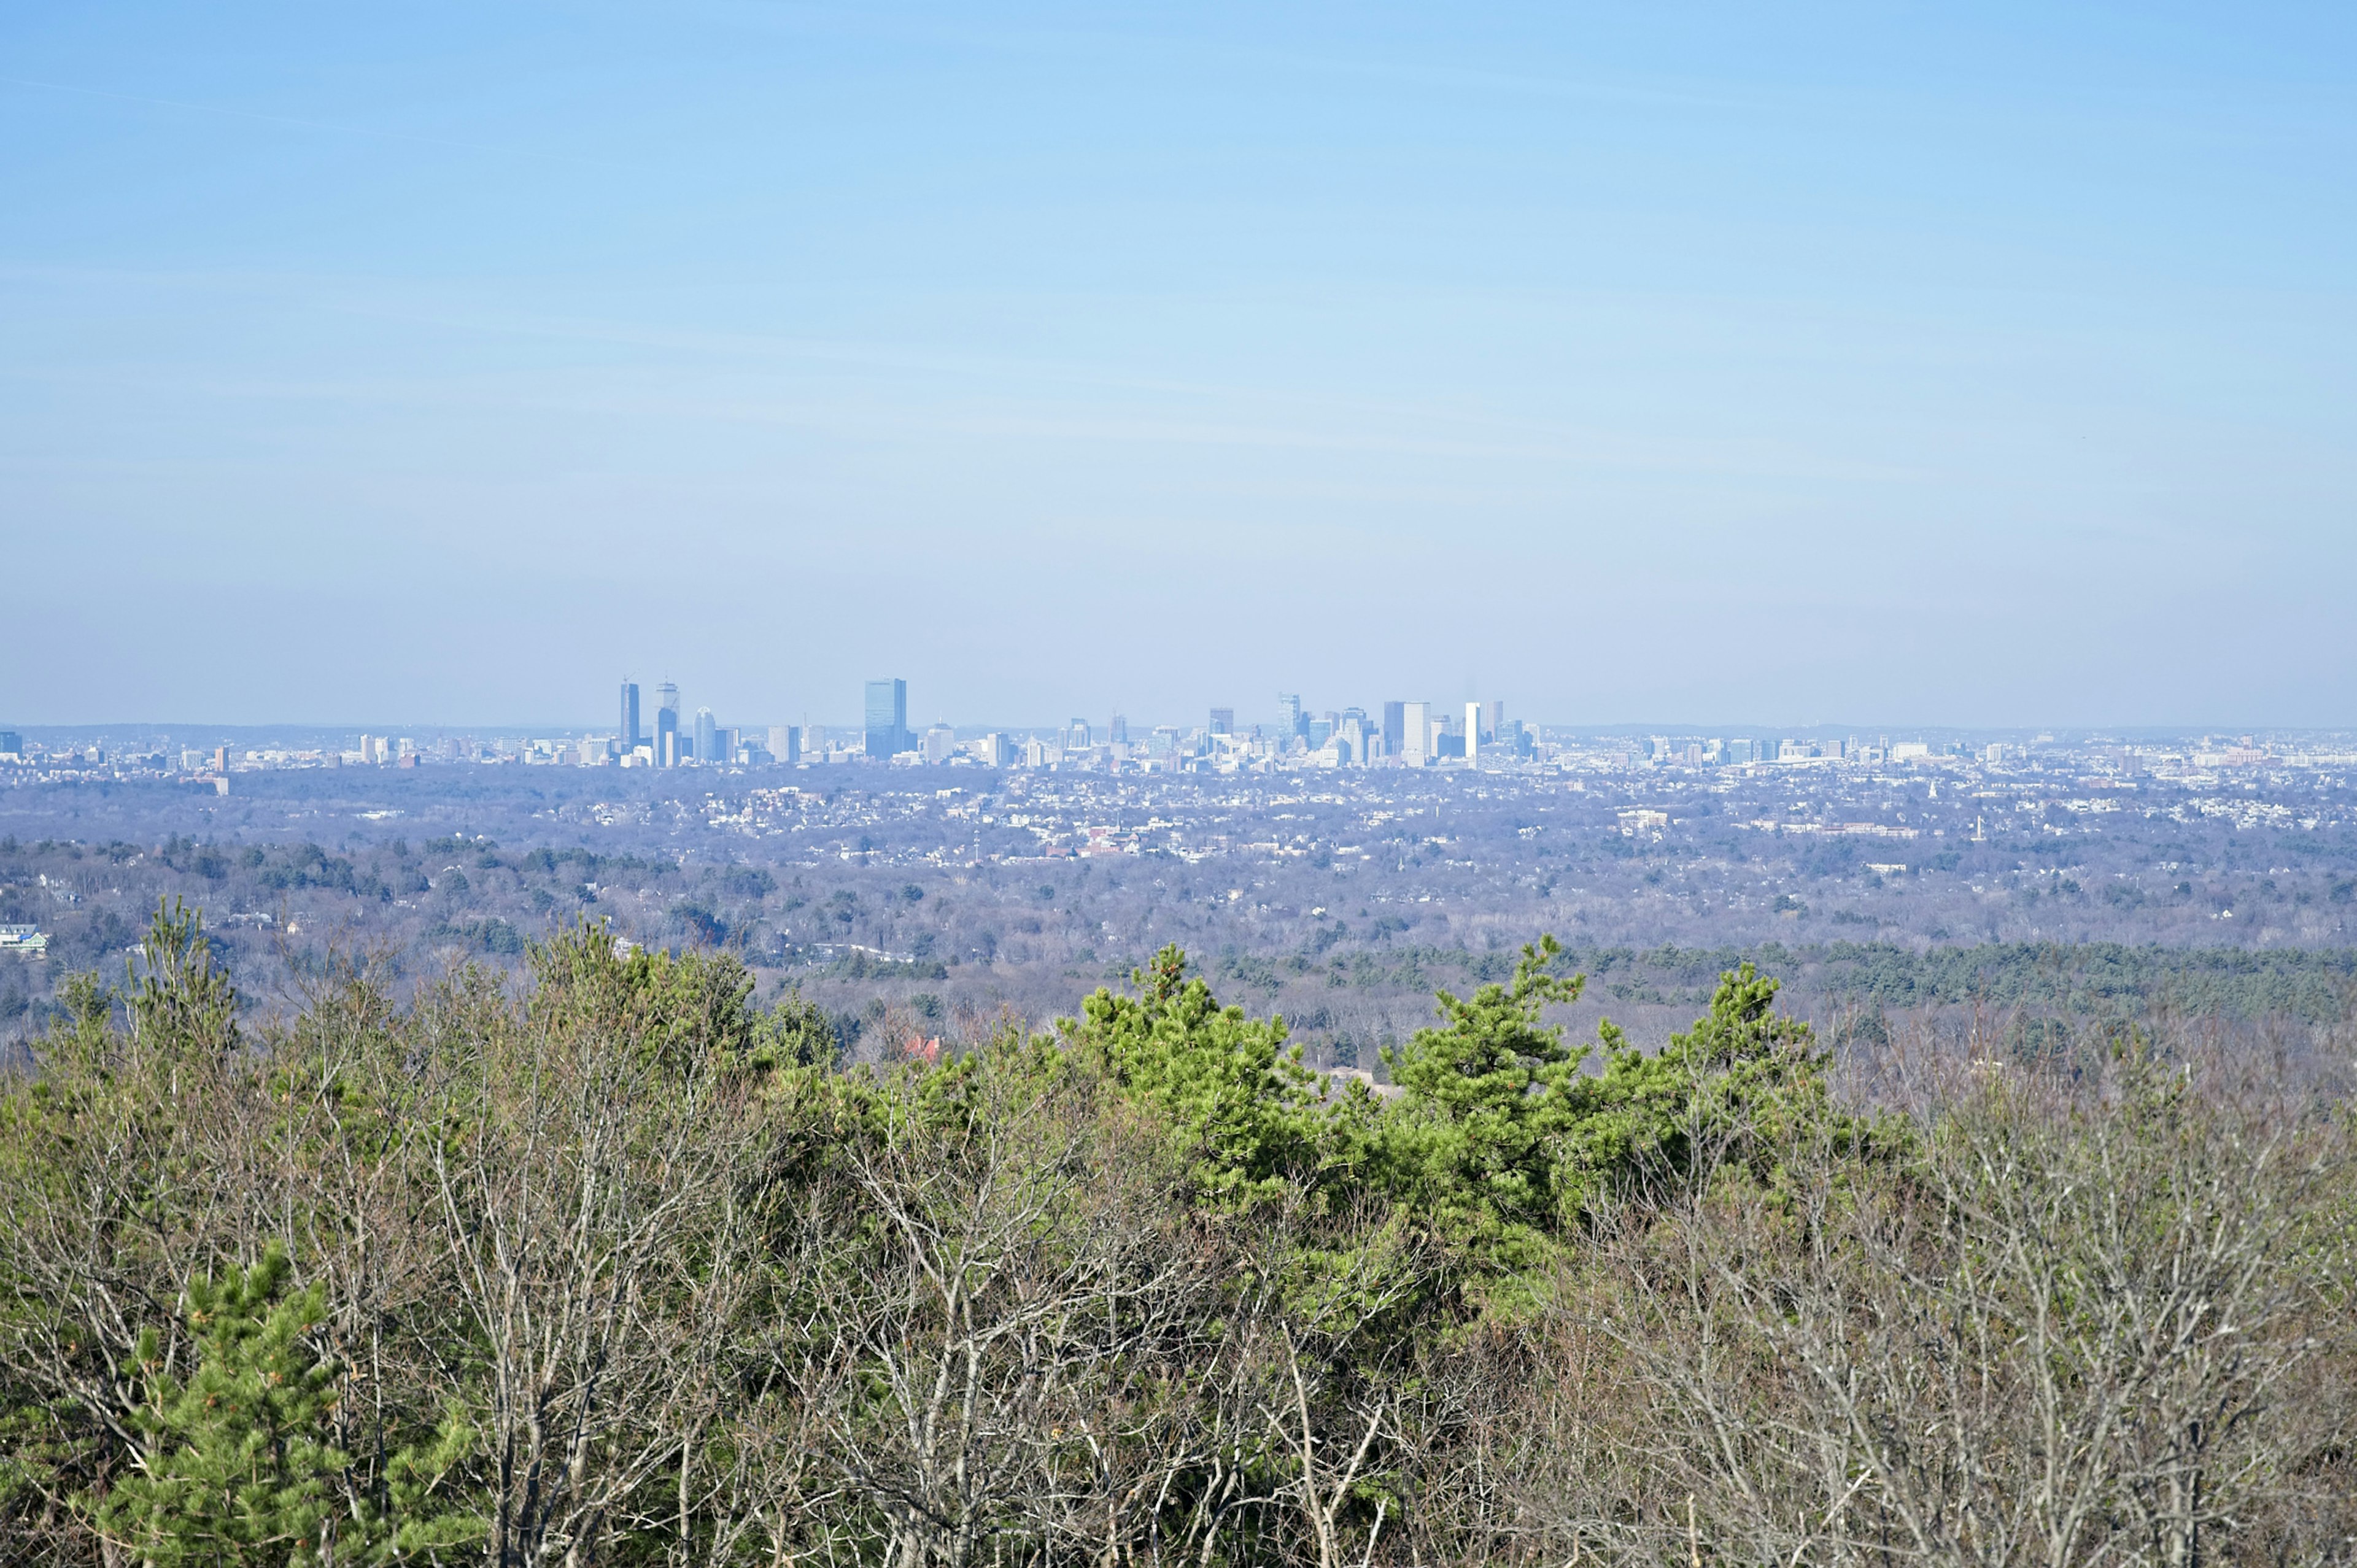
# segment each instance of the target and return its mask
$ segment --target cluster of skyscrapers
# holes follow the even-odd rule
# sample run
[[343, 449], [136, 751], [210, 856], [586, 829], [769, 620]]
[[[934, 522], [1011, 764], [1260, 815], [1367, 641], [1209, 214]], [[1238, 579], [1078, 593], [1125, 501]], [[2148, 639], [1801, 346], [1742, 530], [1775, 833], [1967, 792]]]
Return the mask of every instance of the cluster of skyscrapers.
[[[626, 765], [673, 768], [693, 762], [712, 765], [798, 764], [804, 756], [805, 725], [771, 725], [763, 730], [721, 725], [710, 708], [698, 707], [692, 722], [684, 720], [678, 686], [667, 680], [655, 687], [656, 703], [650, 721], [642, 713], [640, 685], [627, 678], [620, 682], [617, 732], [608, 749], [608, 757]], [[907, 682], [895, 678], [866, 682], [861, 755], [882, 762], [920, 748], [907, 720]], [[823, 732], [813, 729], [809, 736], [823, 746]]]
[[764, 733], [718, 725], [711, 709], [699, 707], [692, 722], [683, 723], [679, 688], [669, 681], [658, 684], [651, 726], [642, 725], [640, 687], [627, 678], [620, 684], [617, 735], [608, 749], [609, 757], [625, 765], [674, 768], [692, 761], [713, 765], [758, 765], [799, 761], [801, 730], [796, 726], [771, 726]]
[[1461, 714], [1428, 702], [1385, 702], [1377, 717], [1358, 707], [1314, 714], [1297, 693], [1279, 693], [1276, 723], [1239, 727], [1233, 708], [1211, 708], [1206, 726], [1190, 732], [1165, 725], [1133, 738], [1126, 719], [1115, 714], [1101, 733], [1085, 719], [1019, 738], [1000, 732], [961, 741], [953, 726], [938, 723], [920, 736], [909, 725], [906, 680], [887, 677], [865, 683], [863, 726], [856, 742], [834, 741], [814, 726], [772, 725], [764, 732], [719, 725], [709, 708], [698, 708], [692, 723], [684, 721], [677, 686], [661, 682], [651, 725], [643, 721], [639, 684], [627, 679], [621, 683], [618, 727], [606, 756], [627, 766], [758, 765], [857, 758], [884, 763], [899, 760], [935, 764], [967, 758], [988, 766], [1056, 766], [1085, 760], [1181, 766], [1200, 760], [1291, 759], [1307, 766], [1428, 766], [1449, 758], [1474, 762], [1491, 753], [1527, 757], [1533, 739], [1498, 701], [1467, 703]]
[[[1488, 750], [1518, 757], [1529, 756], [1533, 741], [1519, 722], [1506, 718], [1503, 701], [1467, 702], [1460, 716], [1437, 703], [1401, 700], [1383, 703], [1379, 722], [1357, 707], [1313, 715], [1296, 693], [1280, 693], [1276, 739], [1297, 743], [1297, 749], [1314, 754], [1330, 753], [1332, 765], [1421, 767], [1452, 758], [1476, 762]], [[1215, 736], [1234, 732], [1233, 709], [1211, 709], [1210, 733]]]

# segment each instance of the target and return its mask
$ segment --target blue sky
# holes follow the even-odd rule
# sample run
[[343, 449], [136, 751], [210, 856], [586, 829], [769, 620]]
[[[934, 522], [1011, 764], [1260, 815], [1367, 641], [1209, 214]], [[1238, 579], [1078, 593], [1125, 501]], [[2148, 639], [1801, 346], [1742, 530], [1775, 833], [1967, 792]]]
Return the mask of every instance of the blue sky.
[[22, 6], [0, 14], [0, 537], [12, 657], [0, 665], [0, 721], [597, 722], [626, 671], [743, 723], [852, 717], [865, 676], [905, 676], [918, 720], [1194, 719], [1212, 703], [1265, 715], [1283, 689], [1322, 707], [1479, 693], [1556, 722], [2357, 725], [2357, 316], [2352, 285], [2357, 12], [2319, 6], [867, 6], [427, 4]]

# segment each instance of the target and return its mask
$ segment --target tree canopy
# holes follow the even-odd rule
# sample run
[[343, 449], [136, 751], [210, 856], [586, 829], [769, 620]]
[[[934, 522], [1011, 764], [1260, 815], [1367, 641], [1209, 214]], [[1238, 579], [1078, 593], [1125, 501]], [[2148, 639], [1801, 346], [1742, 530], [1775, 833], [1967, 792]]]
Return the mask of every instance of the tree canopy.
[[537, 943], [522, 983], [464, 965], [404, 996], [357, 960], [332, 969], [285, 1015], [242, 1006], [188, 910], [164, 908], [120, 987], [83, 976], [24, 1075], [0, 1084], [0, 1543], [22, 1560], [162, 1568], [350, 1564], [1126, 1563], [1310, 1564], [1499, 1561], [1982, 1563], [2063, 1541], [2040, 1562], [2328, 1560], [2356, 1526], [2352, 1139], [2337, 1097], [2220, 1087], [2140, 1035], [2087, 1083], [1973, 1060], [1933, 1105], [1877, 1111], [1836, 1093], [1827, 1053], [1749, 962], [1729, 968], [1693, 1026], [1643, 1052], [1609, 1024], [1574, 1043], [1560, 1020], [1584, 983], [1545, 936], [1388, 1055], [1384, 1082], [1313, 1069], [1282, 1021], [1223, 1004], [1175, 946], [1046, 1030], [1016, 1025], [844, 1063], [825, 1018], [791, 991], [763, 1004], [734, 955], [627, 950], [589, 923]]

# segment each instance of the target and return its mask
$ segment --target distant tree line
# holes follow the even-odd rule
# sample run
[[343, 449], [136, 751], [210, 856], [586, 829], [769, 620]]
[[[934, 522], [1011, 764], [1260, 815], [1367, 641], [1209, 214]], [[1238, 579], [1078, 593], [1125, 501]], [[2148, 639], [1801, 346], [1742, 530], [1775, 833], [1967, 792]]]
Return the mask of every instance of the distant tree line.
[[[1998, 943], [1918, 948], [1895, 943], [1835, 942], [1714, 948], [1598, 946], [1566, 948], [1566, 961], [1587, 974], [1598, 987], [1622, 1001], [1700, 1005], [1709, 1001], [1720, 975], [1749, 961], [1780, 972], [1800, 992], [1888, 1010], [1958, 1006], [2045, 1009], [2104, 1019], [2139, 1018], [2157, 1012], [2244, 1019], [2276, 1017], [2326, 1024], [2357, 1016], [2357, 949], [2257, 949], [2095, 943]], [[1333, 944], [1312, 940], [1294, 953], [1265, 957], [1228, 949], [1211, 961], [1213, 972], [1224, 982], [1276, 992], [1289, 979], [1323, 976], [1335, 986], [1427, 988], [1435, 981], [1491, 982], [1510, 975], [1518, 961], [1513, 950], [1472, 950], [1461, 946], [1397, 945], [1325, 955]]]

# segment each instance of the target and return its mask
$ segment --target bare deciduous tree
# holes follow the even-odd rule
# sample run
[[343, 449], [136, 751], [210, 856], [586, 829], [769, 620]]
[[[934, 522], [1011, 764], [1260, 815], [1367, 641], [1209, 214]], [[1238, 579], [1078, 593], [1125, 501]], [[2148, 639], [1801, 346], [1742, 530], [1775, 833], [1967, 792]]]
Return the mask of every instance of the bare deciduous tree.
[[915, 1096], [893, 1107], [848, 1163], [844, 1202], [830, 1215], [823, 1324], [802, 1370], [802, 1393], [826, 1434], [842, 1489], [883, 1537], [883, 1560], [897, 1564], [974, 1563], [1006, 1538], [1119, 1554], [1161, 1500], [1171, 1460], [1172, 1387], [1191, 1375], [1187, 1357], [1207, 1315], [1208, 1277], [1172, 1202], [1178, 1170], [1157, 1140], [1057, 1067], [1034, 1074], [1008, 1069], [972, 1076], [973, 1103], [927, 1104]]
[[[698, 1449], [734, 1397], [719, 1359], [730, 1341], [719, 1332], [752, 1289], [754, 1231], [737, 1207], [757, 1159], [747, 1086], [708, 1056], [672, 1057], [627, 1036], [622, 1020], [576, 1019], [482, 1028], [438, 1041], [431, 1058], [440, 1135], [431, 1154], [451, 1292], [464, 1320], [463, 1354], [478, 1359], [490, 1494], [488, 1561], [500, 1566], [588, 1562], [619, 1527], [671, 1525], [683, 1545], [694, 1538]], [[666, 1477], [674, 1509], [655, 1507]]]
[[1779, 1186], [1731, 1183], [1683, 1195], [1666, 1214], [1622, 1213], [1609, 1230], [1604, 1283], [1580, 1296], [1581, 1312], [1631, 1359], [1653, 1486], [1625, 1512], [1636, 1529], [1603, 1534], [1627, 1551], [1659, 1550], [1676, 1493], [1697, 1497], [1715, 1550], [1749, 1561], [2074, 1565], [2119, 1562], [2187, 1568], [2265, 1535], [2271, 1520], [2313, 1498], [2302, 1467], [2347, 1436], [2301, 1432], [2315, 1406], [2282, 1396], [2314, 1355], [2327, 1312], [2298, 1226], [2348, 1181], [2347, 1149], [2335, 1130], [2196, 1097], [2184, 1079], [2142, 1067], [2108, 1102], [2078, 1103], [2017, 1079], [1996, 1077], [1933, 1126], [1916, 1155], [1895, 1168], [1861, 1165], [1828, 1147], [1794, 1151]]

